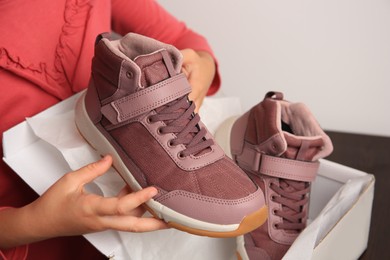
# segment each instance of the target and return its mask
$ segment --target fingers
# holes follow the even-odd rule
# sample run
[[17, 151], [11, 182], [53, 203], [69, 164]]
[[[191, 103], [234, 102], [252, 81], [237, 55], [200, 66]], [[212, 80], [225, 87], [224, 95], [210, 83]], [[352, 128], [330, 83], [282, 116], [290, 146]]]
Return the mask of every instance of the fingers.
[[[195, 104], [195, 113], [198, 113], [201, 106], [206, 95], [207, 91], [201, 91], [200, 88], [196, 88], [194, 87], [188, 97], [190, 101], [191, 99]], [[193, 85], [195, 85], [194, 83]]]
[[187, 79], [192, 87], [191, 92], [188, 97], [190, 100], [194, 101], [199, 97], [200, 97], [202, 93], [202, 89], [199, 83], [191, 78]]
[[146, 211], [141, 205], [149, 200], [157, 194], [157, 189], [153, 187], [149, 187], [136, 192], [125, 195], [122, 194], [128, 190], [125, 186], [121, 192], [122, 198], [102, 198], [98, 205], [99, 205], [98, 212], [102, 217], [102, 223], [109, 228], [117, 230], [136, 232], [144, 232], [168, 228], [167, 224], [161, 220], [153, 218], [143, 218], [141, 217]]
[[136, 215], [143, 214], [145, 210], [138, 209], [140, 205], [146, 202], [150, 199], [157, 194], [157, 189], [153, 187], [149, 187], [139, 191], [126, 195], [120, 198], [116, 197], [110, 198], [99, 197], [101, 198], [96, 202], [96, 210], [97, 214], [102, 216], [107, 215], [112, 215], [110, 216], [116, 215], [123, 216], [131, 214], [132, 215]]
[[141, 217], [145, 214], [146, 210], [146, 208], [142, 206], [140, 206], [132, 210], [130, 214], [129, 215], [136, 217]]
[[183, 63], [183, 66], [181, 70], [182, 74], [183, 72], [187, 79], [188, 77], [189, 79], [190, 72], [189, 71]]
[[183, 59], [184, 60], [182, 60], [184, 64], [185, 64], [192, 61], [197, 58], [198, 58], [199, 55], [198, 54], [195, 50], [187, 48], [188, 49], [183, 49], [179, 51], [182, 53]]
[[96, 178], [102, 175], [108, 171], [112, 164], [112, 157], [108, 155], [107, 155], [100, 160], [93, 163], [89, 164], [82, 168], [74, 172], [70, 173], [69, 174], [69, 175], [76, 176], [80, 183], [85, 184], [90, 182]]
[[124, 197], [126, 195], [132, 192], [132, 191], [128, 185], [126, 184], [121, 190], [118, 194], [117, 197], [120, 198]]
[[208, 88], [204, 87], [201, 82], [200, 82], [190, 74], [186, 77], [188, 77], [188, 80], [192, 88], [191, 92], [188, 97], [189, 99], [195, 103], [195, 110], [196, 114], [198, 112], [200, 107], [202, 104], [205, 97], [207, 93]]
[[196, 106], [194, 111], [195, 113], [199, 113], [200, 108], [203, 102], [203, 100], [196, 100], [195, 103]]
[[214, 60], [212, 56], [207, 52], [203, 51], [196, 51], [192, 49], [185, 49], [180, 51], [183, 55], [182, 71], [186, 76], [192, 88], [192, 90], [189, 95], [189, 99], [193, 101], [196, 105], [195, 112], [198, 112], [201, 106], [211, 84], [214, 78], [216, 69]]
[[141, 190], [127, 195], [121, 198], [118, 204], [117, 212], [124, 215], [125, 214], [130, 212], [134, 209], [138, 207], [142, 204], [153, 198], [157, 193], [157, 189], [154, 187], [148, 187], [146, 188]]
[[[131, 211], [130, 215], [140, 217], [146, 212], [146, 209], [143, 207], [140, 206]], [[125, 185], [119, 193], [117, 197], [120, 199], [121, 198], [131, 193], [132, 193], [132, 191], [128, 185]]]
[[103, 221], [109, 228], [122, 231], [135, 232], [145, 232], [158, 230], [170, 228], [164, 221], [150, 217], [141, 218], [129, 216], [116, 217], [108, 216]]

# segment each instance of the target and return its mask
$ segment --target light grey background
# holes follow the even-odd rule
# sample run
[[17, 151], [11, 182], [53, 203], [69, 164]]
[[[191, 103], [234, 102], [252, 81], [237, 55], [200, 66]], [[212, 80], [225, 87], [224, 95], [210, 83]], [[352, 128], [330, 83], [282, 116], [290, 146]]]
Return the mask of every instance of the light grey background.
[[222, 87], [219, 96], [235, 96], [240, 98], [245, 111], [259, 102], [268, 90], [278, 90], [284, 92], [285, 98], [291, 101], [299, 101], [307, 103], [324, 129], [346, 132], [390, 136], [390, 103], [390, 0], [291, 0], [277, 1], [267, 0], [228, 0], [222, 1], [202, 0], [190, 1], [158, 0], [166, 9], [189, 26], [207, 38], [219, 61], [220, 72], [222, 79]]

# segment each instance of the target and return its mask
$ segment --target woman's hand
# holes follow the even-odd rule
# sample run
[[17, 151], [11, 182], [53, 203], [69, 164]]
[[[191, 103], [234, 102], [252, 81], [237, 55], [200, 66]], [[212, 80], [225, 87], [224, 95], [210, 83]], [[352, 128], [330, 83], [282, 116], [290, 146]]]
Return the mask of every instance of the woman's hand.
[[[7, 209], [0, 211], [0, 231], [4, 234], [0, 236], [0, 247], [11, 247], [53, 237], [83, 234], [111, 229], [134, 232], [142, 232], [168, 228], [166, 223], [151, 217], [141, 218], [145, 211], [140, 205], [150, 199], [158, 193], [154, 187], [149, 187], [137, 192], [131, 193], [125, 188], [115, 197], [106, 198], [95, 194], [90, 194], [85, 191], [84, 185], [105, 173], [111, 167], [112, 159], [109, 155], [74, 172], [67, 173], [47, 190], [42, 196], [30, 204], [20, 209]], [[8, 219], [8, 225], [1, 225], [6, 223]], [[2, 236], [9, 233], [9, 236]]]
[[188, 78], [189, 82], [192, 87], [192, 91], [189, 96], [189, 99], [195, 102], [196, 107], [195, 112], [198, 112], [200, 108], [214, 78], [216, 71], [216, 66], [213, 58], [208, 52], [202, 51], [195, 51], [192, 49], [185, 49], [181, 51], [183, 58], [183, 63], [182, 70]]

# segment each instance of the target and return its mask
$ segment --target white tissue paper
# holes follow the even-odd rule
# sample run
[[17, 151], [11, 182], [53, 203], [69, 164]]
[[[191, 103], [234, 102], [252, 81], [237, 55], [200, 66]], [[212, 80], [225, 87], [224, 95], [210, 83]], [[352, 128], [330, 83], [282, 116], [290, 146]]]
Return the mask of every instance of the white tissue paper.
[[[4, 133], [4, 160], [40, 195], [65, 173], [74, 170], [101, 158], [79, 134], [74, 122], [74, 105], [80, 94], [78, 94], [33, 117]], [[219, 259], [223, 260], [236, 258], [235, 238], [212, 238], [193, 235], [173, 229], [142, 233], [131, 233], [112, 231], [108, 231], [84, 235], [87, 239], [105, 255], [114, 259]], [[321, 167], [322, 171], [330, 176], [321, 176], [313, 183], [310, 214], [310, 218], [315, 218], [299, 237], [285, 256], [285, 259], [311, 259], [314, 249], [346, 213], [357, 200], [367, 185], [372, 180], [372, 176], [362, 173], [344, 177], [332, 176], [333, 169], [332, 163], [323, 161]], [[229, 117], [241, 114], [241, 106], [238, 98], [206, 98], [200, 112], [203, 122], [213, 134], [221, 123]], [[108, 173], [96, 179], [86, 187], [89, 191], [107, 197], [116, 195], [125, 184], [115, 171], [111, 168]], [[327, 182], [328, 188], [321, 195], [321, 191]]]

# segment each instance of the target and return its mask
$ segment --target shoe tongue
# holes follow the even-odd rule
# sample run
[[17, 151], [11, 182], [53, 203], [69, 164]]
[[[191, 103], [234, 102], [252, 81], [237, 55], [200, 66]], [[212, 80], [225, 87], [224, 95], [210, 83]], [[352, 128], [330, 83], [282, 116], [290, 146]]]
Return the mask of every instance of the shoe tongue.
[[[173, 76], [178, 75], [174, 68], [172, 61], [170, 58], [169, 53], [164, 49], [162, 49], [153, 53], [145, 55], [141, 55], [135, 58], [134, 61], [139, 67], [141, 70], [141, 85], [145, 88], [156, 84]], [[196, 135], [190, 132], [184, 139], [189, 142]], [[185, 126], [189, 123], [190, 119], [190, 118], [182, 120], [180, 125]], [[182, 108], [175, 112], [184, 113], [186, 109]], [[156, 111], [159, 112], [164, 109], [164, 105], [163, 107], [157, 108]], [[206, 148], [205, 151], [201, 151], [200, 154], [208, 151]], [[168, 124], [171, 122], [165, 122]], [[168, 107], [170, 104], [167, 104]], [[174, 103], [174, 101], [170, 103]]]
[[138, 65], [141, 70], [141, 79], [140, 79], [142, 87], [148, 87], [156, 84], [177, 74], [174, 69], [173, 65], [168, 52], [164, 49], [160, 50], [150, 54], [143, 55], [137, 56], [133, 61]]

